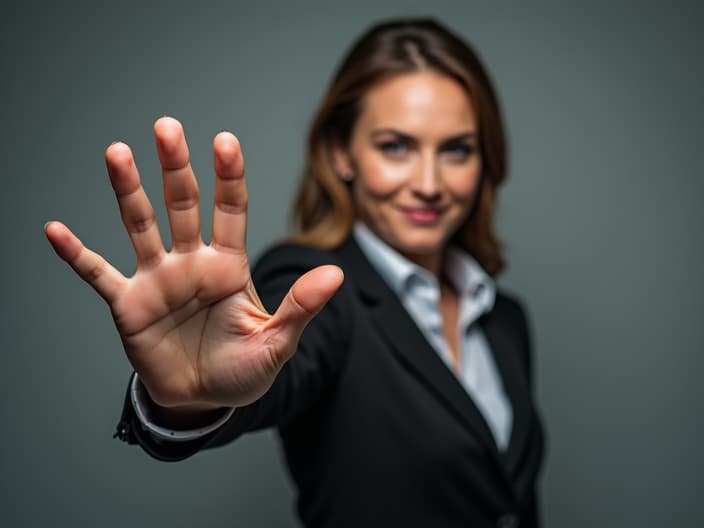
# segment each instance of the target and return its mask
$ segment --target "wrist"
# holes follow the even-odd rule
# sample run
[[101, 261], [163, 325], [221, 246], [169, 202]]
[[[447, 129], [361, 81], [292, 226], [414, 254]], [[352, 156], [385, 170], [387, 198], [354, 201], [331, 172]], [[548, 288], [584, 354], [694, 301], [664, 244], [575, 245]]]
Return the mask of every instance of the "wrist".
[[229, 408], [220, 406], [204, 404], [196, 404], [168, 407], [161, 406], [150, 400], [149, 405], [149, 410], [152, 421], [170, 429], [186, 430], [199, 428], [211, 424], [226, 412]]
[[131, 400], [133, 408], [142, 427], [158, 438], [173, 441], [188, 441], [205, 435], [221, 427], [234, 413], [235, 408], [202, 403], [168, 407], [161, 406], [155, 403], [142, 383], [136, 372], [130, 385]]

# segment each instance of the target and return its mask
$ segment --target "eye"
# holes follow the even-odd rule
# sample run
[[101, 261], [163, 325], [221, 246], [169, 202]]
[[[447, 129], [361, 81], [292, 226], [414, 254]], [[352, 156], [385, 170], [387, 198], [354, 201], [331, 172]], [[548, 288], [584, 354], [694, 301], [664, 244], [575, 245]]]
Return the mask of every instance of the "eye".
[[402, 157], [407, 154], [409, 150], [407, 145], [403, 142], [395, 140], [390, 140], [388, 141], [384, 141], [377, 144], [377, 148], [388, 157], [393, 158], [398, 158]]
[[451, 161], [460, 163], [466, 161], [474, 155], [476, 151], [476, 146], [469, 144], [456, 144], [454, 145], [450, 145], [442, 150], [441, 155]]

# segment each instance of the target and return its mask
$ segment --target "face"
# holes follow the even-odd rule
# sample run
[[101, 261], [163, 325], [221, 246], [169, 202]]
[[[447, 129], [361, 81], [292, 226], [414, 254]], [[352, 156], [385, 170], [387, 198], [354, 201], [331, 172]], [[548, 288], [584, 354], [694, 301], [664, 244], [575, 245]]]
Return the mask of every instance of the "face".
[[353, 198], [362, 221], [381, 239], [411, 260], [437, 273], [443, 250], [449, 240], [469, 214], [479, 182], [482, 165], [479, 149], [477, 124], [470, 99], [460, 84], [451, 78], [434, 72], [418, 72], [395, 76], [373, 87], [364, 98], [361, 112], [348, 146], [335, 149], [335, 163], [338, 173], [351, 177]]

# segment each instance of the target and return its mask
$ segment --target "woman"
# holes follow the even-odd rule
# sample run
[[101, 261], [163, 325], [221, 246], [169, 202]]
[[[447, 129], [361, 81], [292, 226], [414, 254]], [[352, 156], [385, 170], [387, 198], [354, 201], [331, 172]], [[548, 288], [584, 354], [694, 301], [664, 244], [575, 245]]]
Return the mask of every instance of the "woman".
[[172, 251], [165, 251], [129, 148], [120, 142], [107, 148], [106, 161], [123, 219], [138, 257], [138, 270], [129, 280], [87, 248], [63, 225], [52, 221], [45, 230], [56, 251], [108, 301], [134, 372], [117, 435], [163, 460], [180, 460], [203, 448], [225, 444], [246, 431], [277, 425], [299, 494], [299, 512], [305, 526], [537, 526], [536, 479], [542, 455], [542, 431], [531, 400], [529, 336], [520, 304], [496, 290], [492, 278], [504, 265], [492, 226], [496, 189], [505, 177], [504, 135], [494, 91], [480, 62], [466, 44], [432, 20], [407, 20], [381, 24], [365, 33], [342, 62], [310, 131], [307, 163], [294, 209], [302, 231], [292, 241], [269, 250], [250, 275], [245, 247], [246, 191], [238, 139], [223, 131], [214, 140], [216, 183], [211, 245], [203, 245], [200, 232], [197, 189], [181, 124], [167, 117], [154, 124], [173, 243]]

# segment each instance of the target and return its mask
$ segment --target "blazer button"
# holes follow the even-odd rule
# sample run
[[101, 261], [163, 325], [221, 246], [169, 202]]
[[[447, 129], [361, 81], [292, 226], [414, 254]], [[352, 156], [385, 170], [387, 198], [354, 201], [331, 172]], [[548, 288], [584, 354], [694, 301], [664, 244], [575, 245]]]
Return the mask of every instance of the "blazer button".
[[517, 515], [512, 513], [507, 513], [499, 517], [496, 524], [497, 528], [518, 528], [520, 524], [520, 521]]

